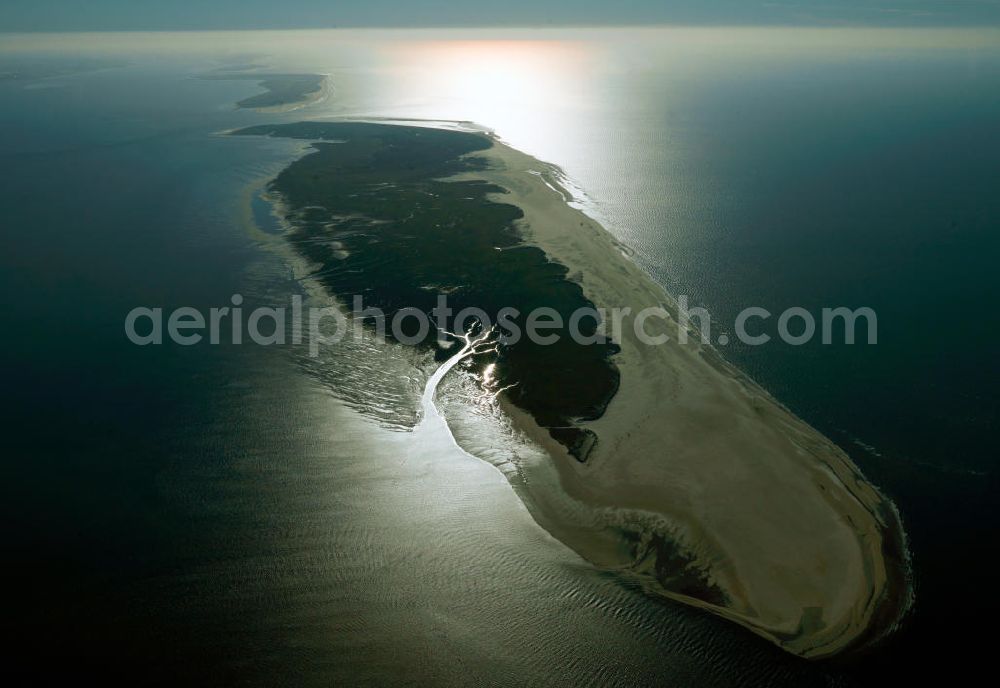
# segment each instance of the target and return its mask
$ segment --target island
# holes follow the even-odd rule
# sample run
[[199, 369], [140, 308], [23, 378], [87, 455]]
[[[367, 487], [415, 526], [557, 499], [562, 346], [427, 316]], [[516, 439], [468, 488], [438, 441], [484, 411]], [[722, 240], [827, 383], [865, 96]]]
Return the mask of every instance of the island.
[[264, 73], [243, 70], [254, 68], [253, 64], [231, 69], [232, 73], [216, 73], [204, 74], [199, 78], [207, 80], [242, 81], [254, 81], [266, 91], [243, 99], [236, 103], [237, 108], [267, 111], [280, 111], [294, 109], [323, 100], [326, 96], [327, 76], [322, 74]]
[[[551, 344], [491, 340], [492, 346], [467, 350], [484, 386], [520, 431], [545, 453], [554, 478], [519, 490], [533, 516], [542, 526], [595, 565], [637, 578], [647, 591], [727, 618], [795, 654], [813, 659], [860, 651], [878, 642], [897, 626], [913, 602], [906, 537], [894, 504], [866, 479], [845, 452], [790, 411], [695, 335], [654, 347], [627, 326], [615, 338], [595, 337], [584, 344], [566, 336]], [[646, 323], [649, 335], [676, 333], [683, 327], [675, 300], [643, 272], [603, 227], [569, 203], [557, 169], [505, 145], [486, 133], [385, 123], [336, 121], [254, 126], [232, 133], [311, 140], [313, 150], [284, 169], [269, 186], [287, 223], [288, 243], [314, 267], [315, 280], [345, 303], [356, 295], [389, 314], [408, 307], [430, 312], [444, 293], [453, 308], [475, 307], [492, 316], [510, 306], [523, 315], [543, 306], [566, 317], [578, 309], [659, 308], [666, 316]], [[410, 345], [427, 347], [443, 362], [453, 355], [453, 341], [430, 331]]]

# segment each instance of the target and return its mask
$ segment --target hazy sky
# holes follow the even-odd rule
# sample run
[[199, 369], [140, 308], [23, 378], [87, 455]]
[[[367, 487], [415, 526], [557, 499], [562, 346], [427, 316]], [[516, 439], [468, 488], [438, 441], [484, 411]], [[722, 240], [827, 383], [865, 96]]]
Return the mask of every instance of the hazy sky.
[[338, 26], [455, 26], [676, 23], [681, 24], [773, 24], [906, 26], [963, 25], [1000, 25], [1000, 0], [444, 0], [0, 0], [0, 31], [134, 30], [147, 29], [315, 28]]

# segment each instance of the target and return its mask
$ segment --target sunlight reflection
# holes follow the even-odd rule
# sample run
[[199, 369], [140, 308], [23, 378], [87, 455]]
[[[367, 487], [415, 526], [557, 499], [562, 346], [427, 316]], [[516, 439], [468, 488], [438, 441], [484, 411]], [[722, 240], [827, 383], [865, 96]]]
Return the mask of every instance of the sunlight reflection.
[[586, 107], [588, 63], [595, 58], [591, 46], [573, 41], [517, 40], [437, 40], [396, 43], [384, 48], [393, 63], [409, 65], [385, 87], [392, 90], [396, 102], [404, 110], [399, 114], [414, 117], [443, 118], [474, 121], [496, 130], [509, 140], [527, 141], [558, 135], [559, 128], [564, 126], [563, 113]]

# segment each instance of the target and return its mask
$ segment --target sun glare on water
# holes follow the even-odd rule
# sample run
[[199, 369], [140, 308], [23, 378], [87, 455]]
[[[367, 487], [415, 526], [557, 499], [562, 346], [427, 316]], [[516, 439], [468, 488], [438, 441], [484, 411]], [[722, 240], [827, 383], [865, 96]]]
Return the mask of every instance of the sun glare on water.
[[488, 40], [443, 40], [408, 42], [387, 46], [398, 64], [400, 57], [409, 67], [394, 86], [398, 101], [407, 111], [409, 116], [473, 121], [500, 132], [506, 137], [515, 138], [556, 135], [557, 121], [540, 121], [539, 113], [555, 113], [579, 107], [586, 94], [585, 84], [586, 66], [591, 57], [586, 45], [571, 41], [519, 40]]

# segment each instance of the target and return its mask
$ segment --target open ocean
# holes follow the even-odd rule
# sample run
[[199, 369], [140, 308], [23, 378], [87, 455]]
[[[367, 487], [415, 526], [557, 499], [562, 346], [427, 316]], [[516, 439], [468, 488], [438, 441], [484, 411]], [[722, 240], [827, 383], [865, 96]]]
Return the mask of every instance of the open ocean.
[[[926, 671], [988, 662], [984, 621], [998, 612], [989, 560], [1000, 533], [996, 447], [1000, 231], [1000, 44], [938, 32], [837, 32], [675, 29], [497, 33], [349, 32], [194, 34], [58, 44], [0, 38], [0, 63], [63, 65], [108, 56], [122, 64], [46, 78], [0, 81], [0, 157], [5, 179], [0, 210], [0, 313], [8, 498], [2, 502], [11, 625], [31, 648], [21, 653], [40, 672], [92, 670], [141, 684], [242, 682], [251, 685], [327, 685], [335, 681], [706, 686], [852, 686], [918, 678]], [[805, 663], [727, 622], [645, 595], [585, 563], [534, 523], [502, 475], [437, 433], [416, 444], [400, 428], [419, 402], [419, 361], [358, 347], [310, 361], [288, 349], [251, 346], [135, 347], [124, 337], [123, 318], [134, 306], [224, 306], [237, 291], [251, 304], [283, 304], [298, 291], [255, 196], [301, 150], [296, 142], [220, 136], [241, 126], [326, 116], [469, 120], [491, 129], [511, 145], [562, 167], [585, 208], [634, 251], [635, 260], [672, 293], [708, 309], [723, 332], [744, 307], [871, 307], [878, 315], [878, 344], [719, 346], [726, 356], [850, 454], [866, 475], [898, 504], [910, 540], [916, 579], [916, 610], [890, 643], [851, 663]], [[233, 109], [234, 102], [260, 91], [252, 82], [192, 79], [214, 68], [252, 62], [275, 70], [329, 73], [332, 93], [325, 102], [281, 115]]]

